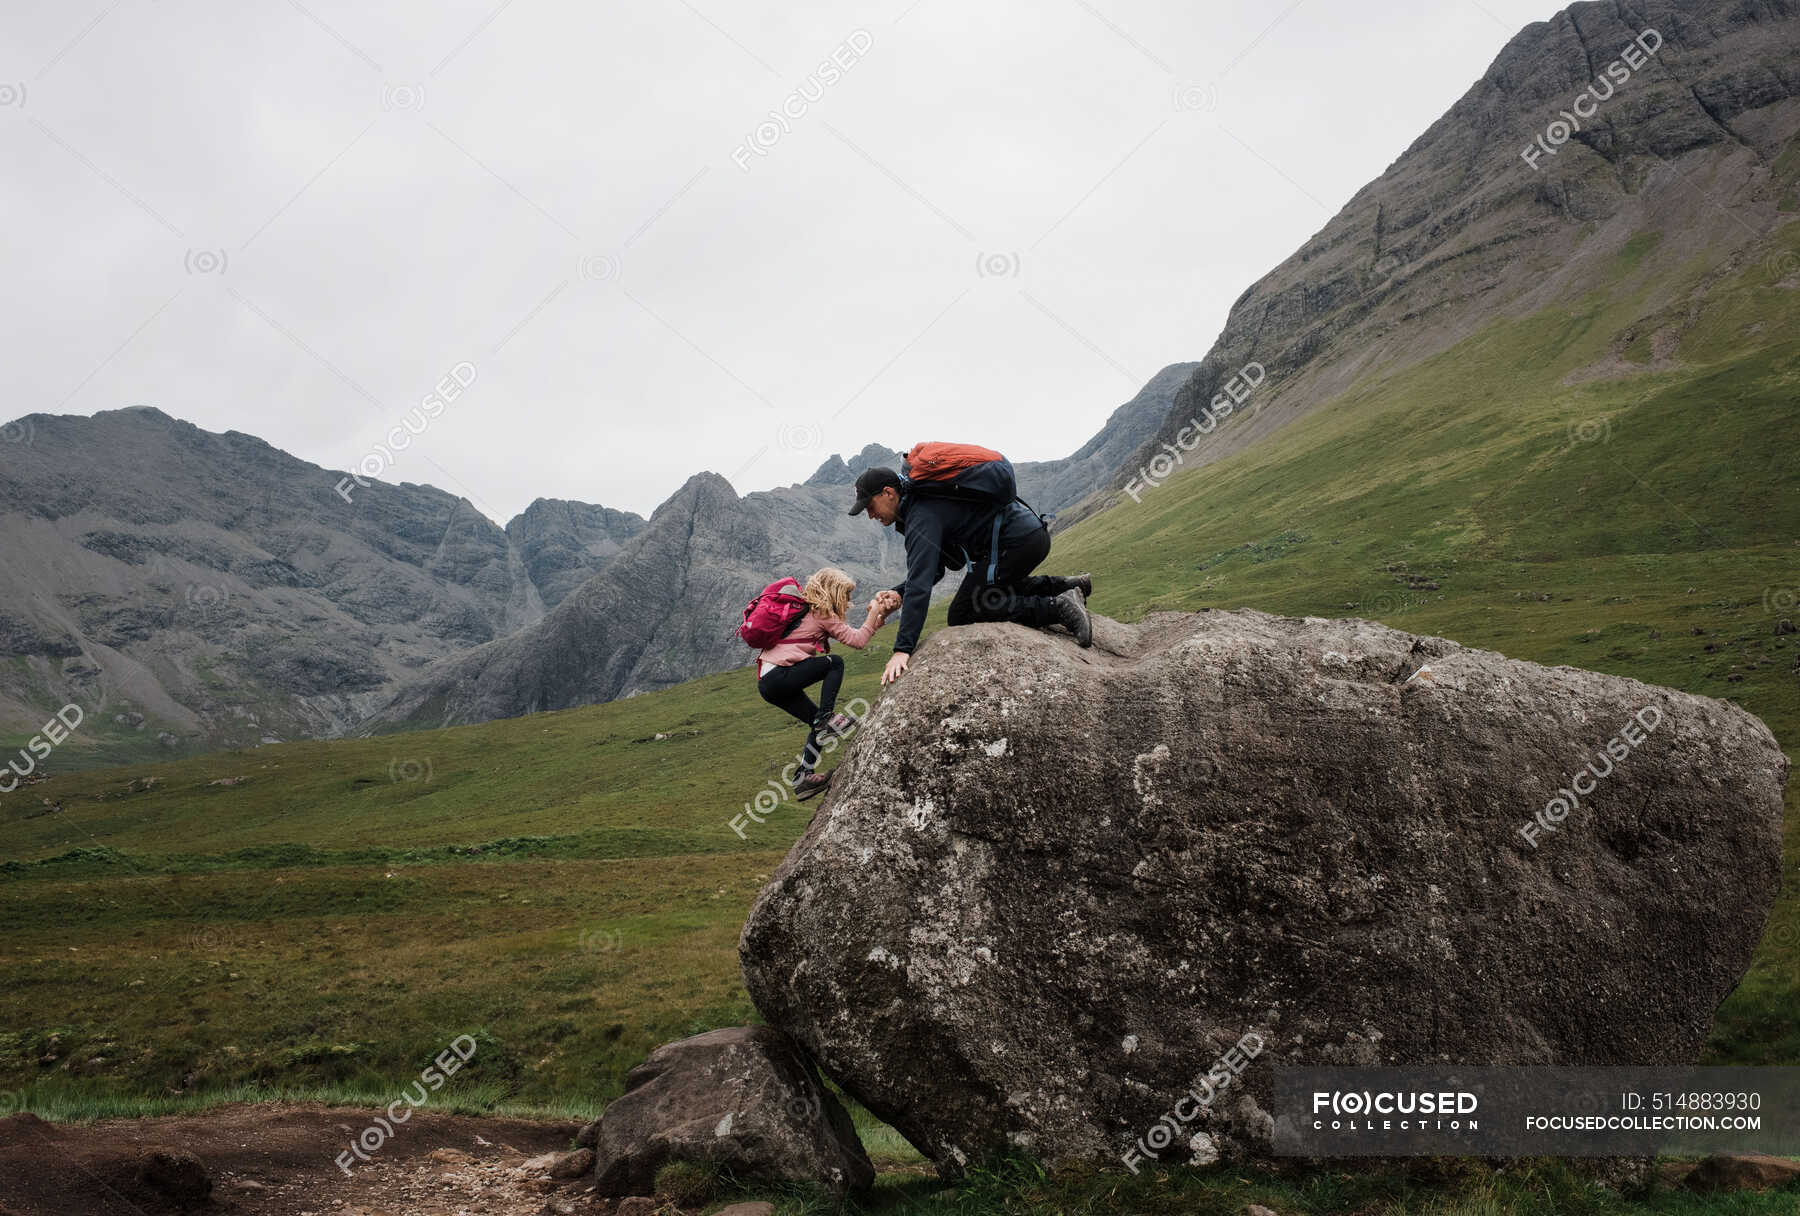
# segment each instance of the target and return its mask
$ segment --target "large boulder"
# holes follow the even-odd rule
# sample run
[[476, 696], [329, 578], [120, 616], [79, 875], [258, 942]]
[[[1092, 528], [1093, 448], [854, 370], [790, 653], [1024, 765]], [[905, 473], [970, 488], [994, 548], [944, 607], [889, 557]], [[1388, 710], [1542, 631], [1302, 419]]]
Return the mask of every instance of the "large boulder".
[[1778, 883], [1786, 761], [1765, 725], [1736, 706], [1608, 675], [1540, 666], [1359, 620], [1292, 619], [1246, 611], [1156, 615], [1133, 627], [1097, 618], [1095, 647], [1003, 623], [939, 630], [865, 722], [813, 822], [756, 900], [739, 943], [743, 975], [759, 1011], [798, 1040], [841, 1085], [950, 1172], [990, 1152], [1020, 1147], [1050, 1162], [1208, 1159], [1267, 1148], [1273, 1064], [1672, 1064], [1692, 1062], [1758, 942]]
[[658, 1168], [673, 1160], [717, 1165], [743, 1178], [816, 1183], [838, 1193], [869, 1186], [875, 1174], [845, 1109], [820, 1083], [816, 1070], [785, 1034], [764, 1025], [723, 1028], [660, 1046], [626, 1076], [626, 1092], [607, 1106], [600, 1120], [582, 1133], [579, 1142], [594, 1148], [596, 1188], [602, 1195], [648, 1195]]

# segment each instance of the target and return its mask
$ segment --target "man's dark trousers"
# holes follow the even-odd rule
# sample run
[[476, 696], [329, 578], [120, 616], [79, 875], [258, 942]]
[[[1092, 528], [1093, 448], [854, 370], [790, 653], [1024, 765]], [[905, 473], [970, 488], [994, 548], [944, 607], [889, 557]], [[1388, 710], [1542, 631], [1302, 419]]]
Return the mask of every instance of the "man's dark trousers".
[[983, 621], [1006, 621], [1041, 628], [1061, 620], [1053, 598], [1077, 585], [1071, 578], [1032, 575], [1032, 571], [1048, 557], [1052, 543], [1048, 529], [1041, 527], [1014, 544], [1003, 548], [991, 583], [988, 579], [988, 559], [980, 557], [965, 577], [948, 610], [947, 625], [954, 626]]

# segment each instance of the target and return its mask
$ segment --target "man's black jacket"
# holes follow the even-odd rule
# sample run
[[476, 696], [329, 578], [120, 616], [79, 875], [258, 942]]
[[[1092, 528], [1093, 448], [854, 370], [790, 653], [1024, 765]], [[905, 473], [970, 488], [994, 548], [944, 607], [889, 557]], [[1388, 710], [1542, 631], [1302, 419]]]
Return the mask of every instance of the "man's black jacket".
[[[971, 577], [984, 577], [990, 554], [996, 508], [988, 503], [978, 503], [903, 491], [894, 527], [904, 536], [907, 561], [906, 581], [893, 589], [903, 596], [901, 621], [894, 650], [911, 654], [917, 644], [930, 603], [932, 589], [948, 570], [975, 563]], [[1017, 500], [1002, 509], [1000, 544], [1002, 552], [1044, 526], [1040, 518]]]

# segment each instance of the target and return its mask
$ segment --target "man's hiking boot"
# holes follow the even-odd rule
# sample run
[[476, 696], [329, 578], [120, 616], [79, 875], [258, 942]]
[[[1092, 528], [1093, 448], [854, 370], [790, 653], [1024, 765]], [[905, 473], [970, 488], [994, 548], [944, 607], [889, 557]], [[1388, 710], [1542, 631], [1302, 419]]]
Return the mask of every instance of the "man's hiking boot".
[[793, 789], [797, 800], [806, 801], [824, 790], [830, 783], [832, 774], [807, 773], [795, 781]]
[[1070, 576], [1067, 581], [1072, 584], [1072, 588], [1079, 591], [1084, 602], [1092, 597], [1092, 575], [1085, 572], [1074, 576]]
[[1085, 648], [1092, 645], [1092, 622], [1083, 597], [1078, 589], [1070, 589], [1055, 598], [1059, 622], [1074, 635], [1079, 645]]
[[838, 711], [817, 726], [817, 738], [821, 744], [830, 738], [846, 736], [860, 724], [857, 719]]

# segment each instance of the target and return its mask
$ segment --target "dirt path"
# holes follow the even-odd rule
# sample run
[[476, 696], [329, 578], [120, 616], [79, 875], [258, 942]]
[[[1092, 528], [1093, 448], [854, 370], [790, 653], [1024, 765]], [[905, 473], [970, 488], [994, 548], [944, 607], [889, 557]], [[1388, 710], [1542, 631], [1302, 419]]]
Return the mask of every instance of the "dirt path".
[[25, 1113], [0, 1119], [0, 1216], [158, 1216], [182, 1210], [193, 1158], [202, 1164], [212, 1184], [207, 1212], [225, 1216], [534, 1216], [556, 1197], [574, 1200], [587, 1211], [586, 1181], [554, 1182], [519, 1169], [528, 1158], [567, 1148], [579, 1125], [416, 1112], [362, 1162], [350, 1156], [348, 1178], [336, 1162], [382, 1112], [307, 1105], [232, 1105], [193, 1115], [60, 1126]]

